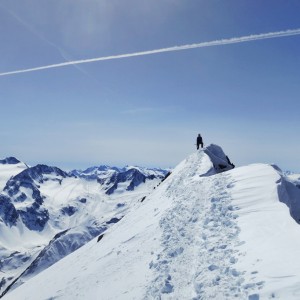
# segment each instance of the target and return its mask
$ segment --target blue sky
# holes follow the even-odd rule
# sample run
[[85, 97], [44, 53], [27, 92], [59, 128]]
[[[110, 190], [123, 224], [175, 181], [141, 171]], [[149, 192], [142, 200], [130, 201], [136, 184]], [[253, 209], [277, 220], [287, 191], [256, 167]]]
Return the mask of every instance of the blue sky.
[[[29, 164], [44, 163], [65, 168], [82, 168], [97, 164], [106, 164], [122, 166], [128, 164], [163, 167], [174, 166], [195, 150], [195, 138], [198, 133], [202, 134], [205, 144], [214, 143], [220, 145], [237, 166], [258, 162], [278, 164], [282, 169], [300, 171], [300, 141], [297, 134], [299, 130], [300, 88], [300, 35], [294, 36], [243, 43], [92, 63], [8, 76], [0, 77], [1, 124], [0, 133], [0, 157], [15, 156]], [[80, 0], [59, 1], [31, 0], [25, 1], [5, 0], [0, 3], [0, 73], [73, 60], [135, 52], [269, 32], [300, 28], [300, 2], [296, 0], [233, 1], [199, 0]]]

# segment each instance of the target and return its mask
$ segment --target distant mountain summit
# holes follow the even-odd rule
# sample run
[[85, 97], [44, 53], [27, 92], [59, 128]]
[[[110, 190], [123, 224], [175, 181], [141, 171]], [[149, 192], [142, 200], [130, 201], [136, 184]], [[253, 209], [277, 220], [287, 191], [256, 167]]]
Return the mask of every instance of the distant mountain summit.
[[146, 182], [146, 180], [161, 179], [165, 177], [168, 172], [168, 170], [161, 169], [157, 168], [148, 168], [132, 166], [128, 166], [121, 168], [116, 167], [112, 167], [105, 165], [95, 167], [91, 167], [83, 171], [79, 170], [74, 170], [69, 173], [75, 176], [89, 180], [97, 180], [97, 182], [103, 186], [106, 191], [106, 194], [110, 195], [115, 192], [132, 191], [141, 184]]
[[16, 164], [20, 163], [20, 161], [14, 157], [8, 157], [2, 160], [0, 160], [0, 164]]

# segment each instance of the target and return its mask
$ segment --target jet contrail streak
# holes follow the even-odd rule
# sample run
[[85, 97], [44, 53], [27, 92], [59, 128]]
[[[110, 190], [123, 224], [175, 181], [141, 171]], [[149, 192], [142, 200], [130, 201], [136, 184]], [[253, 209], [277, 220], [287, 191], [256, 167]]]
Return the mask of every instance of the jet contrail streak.
[[32, 72], [42, 70], [54, 68], [65, 67], [65, 66], [81, 64], [107, 60], [119, 59], [132, 57], [149, 55], [167, 52], [178, 51], [190, 49], [208, 47], [239, 43], [254, 41], [258, 40], [276, 38], [296, 35], [300, 35], [300, 28], [298, 29], [293, 29], [282, 31], [266, 33], [252, 35], [218, 40], [184, 45], [158, 49], [151, 50], [132, 53], [122, 54], [95, 58], [80, 60], [71, 61], [60, 63], [20, 70], [6, 72], [0, 73], [0, 76], [4, 76], [11, 75], [28, 72]]

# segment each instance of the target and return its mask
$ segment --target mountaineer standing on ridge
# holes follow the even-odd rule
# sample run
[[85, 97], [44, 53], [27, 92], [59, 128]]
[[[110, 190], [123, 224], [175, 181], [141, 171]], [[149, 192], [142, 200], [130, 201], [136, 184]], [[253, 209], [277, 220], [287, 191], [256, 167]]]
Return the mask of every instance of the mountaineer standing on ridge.
[[203, 140], [200, 134], [198, 134], [196, 143], [197, 145], [197, 151], [199, 148], [199, 146], [200, 144], [202, 149], [203, 147]]

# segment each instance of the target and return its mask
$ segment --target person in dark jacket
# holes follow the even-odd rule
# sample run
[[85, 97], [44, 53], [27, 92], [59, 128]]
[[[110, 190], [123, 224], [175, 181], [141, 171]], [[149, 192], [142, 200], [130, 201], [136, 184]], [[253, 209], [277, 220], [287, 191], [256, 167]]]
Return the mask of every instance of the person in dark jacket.
[[197, 147], [197, 151], [199, 148], [199, 146], [200, 144], [202, 149], [203, 147], [203, 140], [200, 134], [198, 134], [196, 143]]

